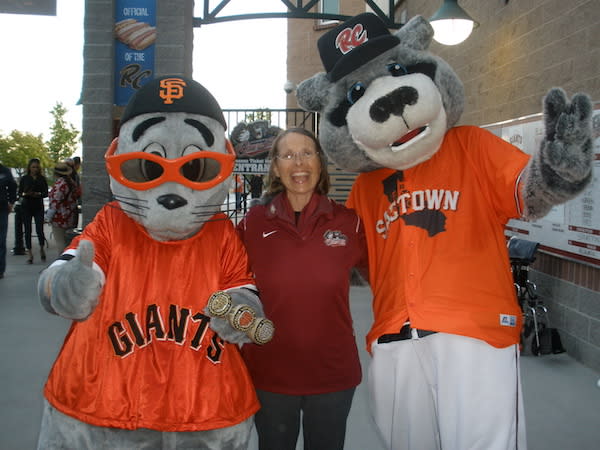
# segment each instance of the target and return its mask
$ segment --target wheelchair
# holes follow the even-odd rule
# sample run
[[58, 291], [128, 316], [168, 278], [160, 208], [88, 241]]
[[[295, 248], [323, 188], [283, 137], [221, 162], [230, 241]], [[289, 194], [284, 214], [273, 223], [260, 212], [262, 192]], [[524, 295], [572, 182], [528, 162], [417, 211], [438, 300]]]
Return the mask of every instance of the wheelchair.
[[523, 315], [523, 326], [520, 339], [521, 355], [537, 355], [554, 354], [565, 352], [557, 329], [549, 327], [548, 310], [536, 291], [537, 287], [529, 278], [529, 266], [535, 261], [539, 243], [511, 237], [508, 242], [508, 248], [512, 273], [517, 296]]

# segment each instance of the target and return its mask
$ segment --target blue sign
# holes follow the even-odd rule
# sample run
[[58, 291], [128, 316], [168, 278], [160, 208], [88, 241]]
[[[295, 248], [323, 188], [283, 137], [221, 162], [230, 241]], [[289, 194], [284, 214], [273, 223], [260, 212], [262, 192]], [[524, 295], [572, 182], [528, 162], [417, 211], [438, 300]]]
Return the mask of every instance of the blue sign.
[[114, 34], [115, 38], [115, 95], [114, 104], [120, 106], [126, 105], [134, 92], [154, 77], [154, 66], [156, 31], [156, 0], [117, 0], [116, 4]]

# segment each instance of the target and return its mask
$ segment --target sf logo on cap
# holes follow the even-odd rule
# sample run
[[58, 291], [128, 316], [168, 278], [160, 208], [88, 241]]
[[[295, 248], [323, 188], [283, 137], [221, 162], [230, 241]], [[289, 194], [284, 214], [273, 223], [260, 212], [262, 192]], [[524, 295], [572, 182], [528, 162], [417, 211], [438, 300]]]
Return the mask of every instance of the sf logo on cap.
[[183, 89], [186, 85], [185, 81], [179, 78], [167, 78], [160, 81], [160, 85], [161, 89], [159, 92], [160, 97], [164, 100], [164, 104], [172, 104], [174, 99], [181, 99], [184, 95], [184, 89]]
[[346, 28], [339, 33], [335, 41], [335, 45], [344, 55], [351, 51], [354, 48], [359, 46], [367, 41], [368, 39], [366, 31], [363, 30], [363, 25], [359, 23], [352, 28]]

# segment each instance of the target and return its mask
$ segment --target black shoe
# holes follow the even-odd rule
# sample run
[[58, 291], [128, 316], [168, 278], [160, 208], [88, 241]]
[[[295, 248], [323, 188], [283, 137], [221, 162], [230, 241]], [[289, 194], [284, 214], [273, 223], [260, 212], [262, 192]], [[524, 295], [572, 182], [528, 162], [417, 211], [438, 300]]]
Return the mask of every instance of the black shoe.
[[26, 255], [25, 250], [24, 248], [20, 249], [13, 248], [12, 250], [12, 254], [15, 255]]

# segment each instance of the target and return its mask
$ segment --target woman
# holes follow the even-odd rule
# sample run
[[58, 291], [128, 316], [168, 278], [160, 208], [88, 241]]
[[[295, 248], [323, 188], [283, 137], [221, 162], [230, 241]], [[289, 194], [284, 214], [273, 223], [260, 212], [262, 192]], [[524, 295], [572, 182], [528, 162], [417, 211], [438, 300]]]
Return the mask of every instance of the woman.
[[329, 183], [326, 162], [318, 142], [312, 133], [301, 128], [294, 128], [285, 131], [277, 137], [270, 152], [271, 164], [266, 191], [261, 204], [252, 207], [237, 227], [247, 250], [266, 315], [276, 324], [274, 340], [263, 346], [245, 345], [242, 351], [256, 388], [262, 407], [255, 417], [260, 449], [295, 450], [299, 432], [301, 412], [305, 449], [343, 450], [347, 418], [355, 389], [361, 380], [361, 370], [349, 306], [349, 281], [352, 267], [365, 265], [366, 249], [361, 222], [355, 213], [327, 198]]
[[66, 246], [66, 230], [72, 228], [75, 221], [75, 217], [78, 213], [77, 203], [78, 197], [78, 188], [72, 176], [72, 168], [65, 163], [58, 163], [54, 169], [54, 173], [56, 180], [49, 194], [49, 208], [45, 216], [47, 222], [51, 224], [54, 238], [59, 255]]
[[44, 208], [43, 199], [48, 197], [48, 186], [46, 178], [42, 175], [41, 170], [40, 160], [36, 158], [31, 158], [27, 167], [26, 174], [21, 177], [19, 185], [19, 195], [22, 199], [22, 203], [21, 207], [25, 233], [25, 242], [28, 258], [26, 263], [33, 264], [32, 241], [32, 217], [35, 223], [37, 237], [40, 247], [40, 256], [42, 261], [46, 260], [44, 248], [46, 241], [44, 234]]

